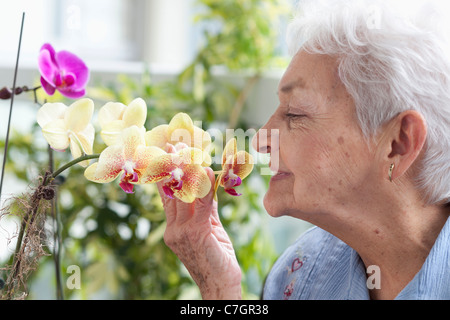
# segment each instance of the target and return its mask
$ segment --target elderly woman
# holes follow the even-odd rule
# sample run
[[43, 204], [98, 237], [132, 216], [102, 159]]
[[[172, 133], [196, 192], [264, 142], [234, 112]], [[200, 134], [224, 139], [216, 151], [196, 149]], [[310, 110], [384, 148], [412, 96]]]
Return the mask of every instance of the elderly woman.
[[[279, 259], [268, 276], [264, 289], [265, 299], [450, 299], [450, 81], [450, 43], [440, 14], [442, 10], [428, 2], [414, 10], [413, 3], [397, 8], [396, 1], [314, 1], [301, 2], [301, 14], [290, 26], [288, 38], [293, 57], [279, 85], [278, 93], [280, 104], [253, 142], [258, 151], [270, 154], [273, 174], [264, 202], [266, 210], [273, 218], [286, 215], [310, 222], [316, 226], [301, 236]], [[241, 272], [231, 243], [220, 222], [212, 189], [208, 196], [191, 204], [169, 199], [161, 192], [167, 218], [165, 241], [187, 267], [205, 299], [237, 299], [241, 297]], [[212, 182], [215, 175], [207, 169]]]

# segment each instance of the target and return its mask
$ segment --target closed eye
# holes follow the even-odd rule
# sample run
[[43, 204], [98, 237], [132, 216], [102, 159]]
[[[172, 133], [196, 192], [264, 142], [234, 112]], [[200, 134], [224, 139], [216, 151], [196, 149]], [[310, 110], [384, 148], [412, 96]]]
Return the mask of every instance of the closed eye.
[[307, 115], [303, 114], [293, 113], [288, 112], [285, 114], [285, 118], [289, 128], [294, 129], [303, 127], [304, 123], [304, 119], [306, 119]]
[[285, 117], [291, 119], [296, 119], [304, 117], [306, 117], [306, 115], [300, 114], [287, 113], [286, 112]]

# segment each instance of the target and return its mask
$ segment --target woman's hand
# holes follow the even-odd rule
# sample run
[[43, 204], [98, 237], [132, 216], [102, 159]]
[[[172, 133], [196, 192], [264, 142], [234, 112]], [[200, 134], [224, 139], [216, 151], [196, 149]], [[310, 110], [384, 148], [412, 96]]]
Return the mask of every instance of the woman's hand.
[[241, 273], [232, 244], [219, 219], [217, 207], [217, 202], [213, 200], [214, 192], [214, 183], [215, 177], [211, 168], [205, 168], [211, 181], [212, 187], [208, 195], [202, 199], [197, 199], [189, 205], [177, 199], [169, 199], [162, 190], [162, 183], [157, 183], [167, 218], [167, 226], [164, 236], [164, 241], [183, 263], [200, 289], [203, 299], [241, 299]]

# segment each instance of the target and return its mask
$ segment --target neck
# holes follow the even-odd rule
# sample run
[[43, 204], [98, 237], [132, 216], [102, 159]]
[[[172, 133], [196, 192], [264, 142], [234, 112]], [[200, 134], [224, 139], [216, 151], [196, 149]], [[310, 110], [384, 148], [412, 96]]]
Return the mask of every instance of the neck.
[[336, 210], [331, 214], [316, 215], [309, 221], [333, 234], [358, 252], [367, 269], [370, 266], [377, 266], [380, 273], [381, 288], [370, 289], [371, 299], [394, 299], [400, 292], [413, 278], [423, 265], [444, 225], [449, 217], [450, 208], [441, 206], [427, 206], [419, 201], [413, 201], [409, 198], [389, 201], [366, 201], [357, 205]]

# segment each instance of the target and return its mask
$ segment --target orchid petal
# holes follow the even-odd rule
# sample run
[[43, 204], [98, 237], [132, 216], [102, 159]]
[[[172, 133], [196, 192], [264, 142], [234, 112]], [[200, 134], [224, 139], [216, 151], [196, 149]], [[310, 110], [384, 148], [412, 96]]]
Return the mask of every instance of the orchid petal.
[[206, 196], [209, 192], [211, 188], [211, 182], [206, 172], [202, 166], [198, 165], [187, 165], [183, 170], [184, 175], [181, 179], [183, 182], [183, 186], [180, 190], [174, 189], [174, 194], [177, 198], [186, 203], [191, 203], [197, 198], [202, 198]]
[[38, 110], [37, 115], [37, 121], [40, 127], [42, 128], [52, 121], [59, 119], [64, 119], [64, 115], [68, 107], [62, 103], [46, 103]]
[[97, 175], [98, 167], [98, 163], [94, 163], [87, 168], [84, 173], [85, 178], [88, 180], [99, 183], [107, 183], [112, 181], [115, 180], [120, 173], [120, 170], [116, 175], [112, 174], [108, 176], [104, 176], [107, 178], [99, 178], [99, 175]]
[[[231, 164], [235, 154], [237, 153], [237, 143], [235, 138], [233, 138], [228, 141], [224, 149], [222, 156], [222, 166], [224, 166], [226, 164]], [[229, 157], [232, 156], [231, 158]]]
[[59, 69], [65, 71], [66, 73], [70, 72], [76, 77], [77, 81], [72, 86], [74, 91], [78, 91], [77, 89], [83, 88], [87, 83], [89, 79], [89, 71], [87, 67], [83, 61], [78, 57], [70, 52], [62, 50], [56, 53], [55, 58], [59, 67]]
[[72, 73], [71, 72], [67, 73], [64, 77], [64, 80], [63, 80], [66, 85], [68, 86], [72, 86], [76, 81], [76, 76]]
[[[80, 142], [74, 134], [70, 134], [69, 136], [70, 146], [69, 144], [72, 157], [75, 159], [81, 156], [82, 156], [83, 153], [81, 148], [81, 144]], [[86, 168], [89, 163], [89, 161], [82, 161], [84, 162], [79, 162], [78, 164]]]
[[93, 145], [95, 137], [95, 130], [92, 124], [90, 122], [87, 127], [82, 131], [73, 134], [77, 139], [80, 145], [82, 152], [86, 154], [92, 154], [93, 152]]
[[53, 80], [53, 84], [57, 87], [61, 86], [63, 84], [63, 80], [60, 72], [58, 70], [58, 72], [54, 74]]
[[133, 194], [134, 185], [130, 183], [125, 181], [121, 181], [119, 184], [119, 185], [125, 193], [129, 194]]
[[144, 125], [146, 120], [147, 114], [147, 106], [144, 100], [140, 98], [137, 98], [131, 102], [125, 110], [124, 114], [123, 115], [124, 127], [129, 127], [133, 125], [140, 127]]
[[203, 163], [204, 157], [203, 153], [201, 149], [193, 148], [185, 148], [180, 150], [177, 154], [179, 157], [179, 162], [180, 162], [185, 165], [192, 164], [200, 165]]
[[126, 160], [132, 160], [134, 159], [134, 155], [138, 146], [145, 146], [145, 142], [143, 130], [142, 130], [136, 126], [132, 126], [132, 127], [125, 129], [122, 134], [122, 139], [124, 151], [124, 156]]
[[49, 53], [52, 61], [56, 66], [57, 64], [57, 63], [55, 59], [56, 52], [50, 43], [45, 43], [40, 49], [40, 51], [47, 50]]
[[217, 202], [217, 192], [218, 188], [221, 184], [221, 182], [223, 178], [224, 173], [222, 173], [224, 172], [220, 173], [218, 177], [216, 178], [214, 188], [214, 198]]
[[49, 83], [41, 76], [40, 80], [42, 87], [47, 94], [51, 96], [52, 95], [55, 93], [56, 89], [53, 85]]
[[40, 51], [38, 59], [38, 65], [41, 75], [47, 83], [52, 84], [50, 85], [55, 85], [55, 80], [56, 76], [60, 73], [58, 66], [52, 58], [51, 53], [46, 49]]
[[238, 192], [234, 189], [230, 188], [231, 189], [224, 189], [225, 191], [226, 192], [231, 195], [234, 196], [239, 196], [243, 195], [240, 193], [236, 193]]
[[198, 127], [194, 126], [194, 141], [193, 139], [192, 147], [197, 148], [203, 150], [203, 161], [202, 166], [207, 167], [211, 165], [212, 161], [211, 154], [210, 156], [211, 142], [211, 137], [209, 133]]
[[173, 130], [181, 128], [185, 129], [189, 131], [193, 131], [194, 130], [194, 126], [192, 120], [188, 114], [184, 113], [177, 113], [172, 119], [169, 124], [169, 135], [171, 134]]
[[116, 102], [108, 102], [101, 108], [100, 109], [98, 115], [98, 119], [99, 123], [102, 128], [102, 129], [109, 123], [116, 120], [122, 120], [123, 115], [126, 107], [124, 104]]
[[207, 152], [203, 151], [202, 153], [203, 161], [201, 165], [204, 167], [208, 167], [212, 164], [212, 160], [211, 155]]
[[103, 140], [107, 146], [113, 145], [118, 143], [121, 142], [122, 136], [122, 132], [124, 129], [124, 124], [122, 120], [114, 120], [104, 125], [100, 134]]
[[166, 196], [172, 199], [174, 199], [174, 192], [170, 187], [163, 185], [162, 188]]
[[146, 170], [143, 174], [141, 178], [141, 183], [153, 183], [158, 182], [170, 176], [170, 173], [177, 168], [176, 162], [180, 162], [179, 160], [179, 156], [175, 154], [164, 154], [157, 157], [148, 165]]
[[135, 152], [134, 157], [134, 162], [136, 166], [136, 169], [141, 170], [145, 169], [149, 166], [151, 162], [160, 156], [167, 154], [161, 149], [157, 147], [138, 146]]
[[212, 142], [210, 134], [202, 129], [198, 127], [194, 126], [193, 132], [194, 134], [194, 140], [192, 145], [190, 146], [201, 149], [205, 151], [209, 151]]
[[84, 130], [89, 123], [92, 117], [94, 109], [94, 104], [91, 99], [85, 98], [86, 99], [81, 99], [75, 102], [70, 106], [66, 112], [64, 119], [67, 129], [75, 132]]
[[248, 153], [244, 151], [240, 151], [235, 155], [233, 165], [233, 172], [242, 179], [244, 179], [252, 172], [254, 165], [253, 157]]
[[169, 125], [160, 125], [145, 133], [145, 137], [146, 145], [149, 146], [155, 146], [164, 149], [169, 140], [168, 139], [168, 131]]
[[167, 135], [169, 140], [168, 142], [175, 145], [177, 142], [181, 142], [185, 143], [190, 146], [194, 145], [193, 144], [194, 134], [194, 126], [192, 121], [190, 117], [185, 113], [179, 113], [173, 117], [169, 124]]
[[85, 176], [88, 180], [101, 183], [105, 183], [110, 182], [116, 179], [118, 175], [122, 172], [125, 162], [123, 146], [119, 145], [114, 145], [116, 146], [111, 146], [104, 149], [99, 158], [99, 161], [87, 168], [85, 172]]
[[66, 129], [64, 124], [64, 120], [59, 119], [46, 124], [42, 129], [44, 137], [51, 147], [56, 150], [65, 150], [69, 145], [69, 141], [67, 129]]
[[86, 95], [86, 92], [84, 88], [83, 89], [75, 90], [71, 87], [57, 87], [58, 91], [64, 96], [68, 98], [75, 99], [81, 98], [82, 97]]

